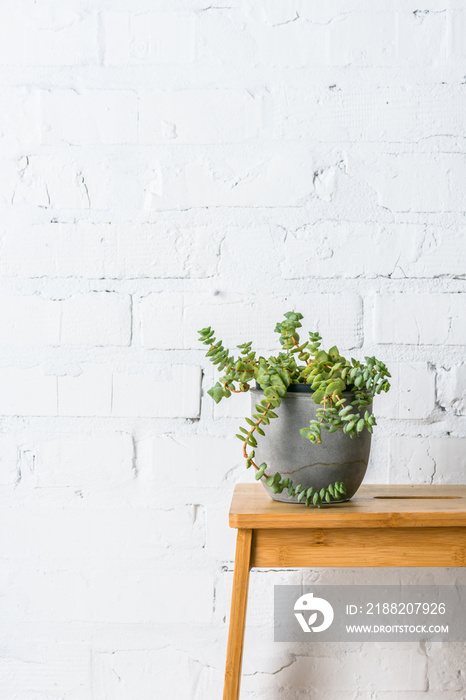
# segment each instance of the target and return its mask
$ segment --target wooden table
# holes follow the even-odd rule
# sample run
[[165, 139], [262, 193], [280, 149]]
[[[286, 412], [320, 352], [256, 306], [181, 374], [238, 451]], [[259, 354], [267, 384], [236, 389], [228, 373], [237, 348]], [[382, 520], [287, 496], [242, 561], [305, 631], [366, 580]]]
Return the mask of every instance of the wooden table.
[[249, 577], [251, 567], [466, 567], [466, 485], [372, 485], [362, 486], [352, 500], [345, 504], [324, 506], [320, 509], [271, 501], [262, 484], [238, 484], [234, 491], [229, 518], [230, 527], [238, 528], [223, 700], [237, 700], [239, 696]]

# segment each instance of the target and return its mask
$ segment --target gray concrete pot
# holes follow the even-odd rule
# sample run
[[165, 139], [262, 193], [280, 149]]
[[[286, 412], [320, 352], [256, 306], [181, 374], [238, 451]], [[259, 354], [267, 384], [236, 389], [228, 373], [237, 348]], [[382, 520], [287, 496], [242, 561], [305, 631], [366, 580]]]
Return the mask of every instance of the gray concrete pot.
[[[307, 489], [311, 486], [318, 490], [336, 482], [344, 482], [347, 492], [344, 500], [348, 500], [354, 495], [361, 484], [365, 475], [369, 458], [371, 439], [371, 435], [366, 429], [352, 439], [340, 430], [331, 434], [323, 429], [321, 445], [314, 444], [300, 435], [299, 430], [308, 427], [311, 419], [315, 418], [318, 407], [312, 399], [310, 388], [300, 385], [291, 385], [279, 408], [274, 410], [279, 418], [272, 419], [269, 425], [264, 427], [265, 436], [255, 434], [257, 441], [254, 461], [258, 464], [266, 462], [268, 466], [267, 473], [272, 476], [277, 471], [284, 477], [292, 478], [294, 485], [303, 484]], [[256, 413], [255, 405], [265, 397], [260, 389], [250, 389], [252, 413]], [[270, 496], [275, 500], [283, 502], [298, 502], [289, 497], [286, 490], [279, 494], [275, 494], [264, 484]], [[345, 392], [344, 397], [351, 398], [351, 394]]]

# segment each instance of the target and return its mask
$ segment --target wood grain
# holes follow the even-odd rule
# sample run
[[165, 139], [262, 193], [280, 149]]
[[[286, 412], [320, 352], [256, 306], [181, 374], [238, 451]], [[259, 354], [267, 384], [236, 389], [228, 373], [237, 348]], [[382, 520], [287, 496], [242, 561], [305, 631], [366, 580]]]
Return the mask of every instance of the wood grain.
[[231, 506], [229, 520], [231, 527], [240, 528], [360, 528], [439, 527], [466, 526], [466, 485], [363, 485], [352, 500], [346, 503], [324, 506], [320, 509], [294, 504], [280, 503], [271, 499], [261, 484], [236, 484]]
[[322, 529], [266, 529], [254, 531], [251, 563], [252, 567], [449, 567], [464, 567], [466, 563], [466, 528], [393, 528], [380, 529], [376, 528]]
[[231, 606], [224, 688], [223, 700], [239, 700], [242, 659], [245, 623], [246, 619], [252, 534], [250, 529], [239, 529], [237, 535], [235, 562]]
[[466, 485], [391, 485], [363, 486], [350, 502], [317, 509], [272, 501], [261, 484], [241, 484], [236, 486], [230, 511], [230, 526], [238, 529], [224, 691], [224, 700], [239, 700], [242, 653], [245, 626], [249, 573], [251, 567], [277, 568], [284, 567], [466, 567]]

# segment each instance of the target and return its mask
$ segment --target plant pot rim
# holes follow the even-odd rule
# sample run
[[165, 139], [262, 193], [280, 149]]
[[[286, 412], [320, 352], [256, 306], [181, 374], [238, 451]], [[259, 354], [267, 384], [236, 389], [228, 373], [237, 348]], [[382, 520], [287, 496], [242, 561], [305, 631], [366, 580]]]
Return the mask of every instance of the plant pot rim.
[[[298, 394], [313, 395], [314, 391], [309, 384], [293, 384], [293, 383], [288, 386], [287, 391], [287, 395], [292, 394]], [[263, 392], [262, 387], [255, 381], [255, 387], [251, 387], [251, 390]], [[342, 394], [342, 396], [347, 396], [354, 395], [354, 392], [350, 390], [345, 390]]]

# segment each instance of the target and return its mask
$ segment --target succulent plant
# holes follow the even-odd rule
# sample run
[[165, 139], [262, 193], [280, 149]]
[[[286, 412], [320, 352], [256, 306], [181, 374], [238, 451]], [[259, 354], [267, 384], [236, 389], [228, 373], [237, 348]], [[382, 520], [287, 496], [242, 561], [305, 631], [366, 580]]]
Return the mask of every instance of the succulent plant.
[[293, 311], [284, 314], [285, 319], [276, 325], [275, 330], [279, 335], [281, 350], [276, 356], [265, 357], [259, 356], [251, 349], [252, 343], [248, 342], [237, 346], [241, 353], [236, 359], [217, 337], [210, 326], [199, 331], [199, 340], [209, 348], [206, 355], [223, 375], [208, 392], [216, 403], [236, 393], [247, 392], [253, 380], [263, 390], [264, 398], [255, 407], [256, 413], [245, 419], [247, 426], [240, 426], [237, 436], [243, 443], [243, 452], [247, 468], [253, 466], [256, 470], [256, 480], [263, 480], [273, 493], [281, 493], [286, 489], [289, 497], [305, 504], [320, 507], [323, 503], [341, 500], [346, 492], [343, 482], [337, 482], [319, 491], [299, 485], [295, 486], [290, 478], [283, 478], [279, 473], [269, 474], [265, 463], [258, 464], [254, 461], [257, 442], [254, 433], [263, 436], [265, 426], [278, 417], [274, 409], [279, 407], [291, 384], [301, 384], [310, 385], [314, 402], [320, 406], [309, 426], [300, 430], [301, 437], [315, 443], [321, 443], [323, 429], [331, 433], [341, 430], [351, 438], [356, 438], [364, 429], [372, 433], [376, 420], [370, 408], [375, 395], [389, 390], [389, 373], [385, 364], [374, 357], [365, 357], [365, 364], [353, 358], [349, 361], [339, 353], [335, 345], [327, 351], [321, 349], [321, 336], [316, 332], [309, 332], [309, 340], [302, 342], [298, 333], [303, 315]]

